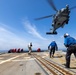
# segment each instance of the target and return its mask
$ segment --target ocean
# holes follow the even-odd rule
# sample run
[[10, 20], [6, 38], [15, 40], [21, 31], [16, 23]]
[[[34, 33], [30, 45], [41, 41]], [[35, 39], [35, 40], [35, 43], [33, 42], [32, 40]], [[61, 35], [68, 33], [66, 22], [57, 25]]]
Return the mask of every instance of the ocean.
[[[0, 50], [0, 53], [8, 53], [8, 50]], [[41, 50], [42, 52], [46, 51], [45, 52], [49, 51], [47, 49], [45, 50]], [[64, 49], [61, 51], [66, 52], [66, 50]], [[28, 50], [24, 50], [24, 52], [28, 52]], [[31, 50], [34, 52], [36, 52], [36, 50]], [[58, 50], [59, 51], [62, 49]]]
[[7, 53], [9, 51], [7, 50], [0, 50], [0, 53]]

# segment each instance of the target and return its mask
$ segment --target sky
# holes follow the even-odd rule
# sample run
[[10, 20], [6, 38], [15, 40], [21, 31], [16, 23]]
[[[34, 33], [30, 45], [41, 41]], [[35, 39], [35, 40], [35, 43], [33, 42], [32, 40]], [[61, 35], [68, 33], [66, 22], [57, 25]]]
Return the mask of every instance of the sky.
[[[63, 38], [64, 33], [66, 33], [71, 34], [69, 35], [75, 38], [76, 38], [76, 9], [71, 10], [69, 23], [67, 24], [65, 24], [64, 28], [61, 28], [57, 29], [58, 34], [56, 35], [46, 35], [46, 32], [49, 32], [51, 27], [53, 17], [52, 19], [52, 17], [37, 21], [33, 19], [49, 15], [54, 14], [57, 12], [55, 11], [54, 11], [47, 1], [48, 0], [0, 0], [0, 50], [8, 50], [12, 48], [24, 48], [22, 49], [27, 50], [27, 47], [30, 42], [32, 42], [33, 46], [32, 49], [35, 50], [33, 49], [37, 50], [37, 48], [46, 49], [47, 49], [49, 44], [54, 40], [55, 40], [57, 44], [59, 49], [65, 49], [64, 42], [64, 36]], [[54, 3], [57, 9], [60, 10], [60, 9], [65, 8], [65, 7], [67, 3], [70, 7], [76, 6], [76, 1], [74, 0], [53, 0]]]

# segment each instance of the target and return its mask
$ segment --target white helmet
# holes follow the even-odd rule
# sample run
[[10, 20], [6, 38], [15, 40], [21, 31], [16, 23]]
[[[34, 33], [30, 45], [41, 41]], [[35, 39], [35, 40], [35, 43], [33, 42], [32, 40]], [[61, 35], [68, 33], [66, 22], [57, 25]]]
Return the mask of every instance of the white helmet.
[[55, 40], [52, 41], [55, 42]]
[[64, 36], [65, 37], [69, 36], [69, 34], [67, 33], [65, 33]]

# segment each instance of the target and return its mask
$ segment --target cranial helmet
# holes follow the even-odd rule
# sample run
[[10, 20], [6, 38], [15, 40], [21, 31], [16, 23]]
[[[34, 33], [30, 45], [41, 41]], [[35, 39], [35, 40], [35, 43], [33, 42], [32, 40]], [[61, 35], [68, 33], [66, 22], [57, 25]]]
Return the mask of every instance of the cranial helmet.
[[64, 36], [65, 37], [69, 36], [69, 34], [67, 33], [65, 33]]
[[55, 40], [52, 41], [55, 42]]

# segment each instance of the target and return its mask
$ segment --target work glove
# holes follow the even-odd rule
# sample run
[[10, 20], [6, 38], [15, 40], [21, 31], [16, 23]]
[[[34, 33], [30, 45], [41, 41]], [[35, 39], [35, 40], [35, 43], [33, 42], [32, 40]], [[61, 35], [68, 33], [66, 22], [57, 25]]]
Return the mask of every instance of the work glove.
[[49, 45], [48, 47], [48, 51], [50, 49]]

